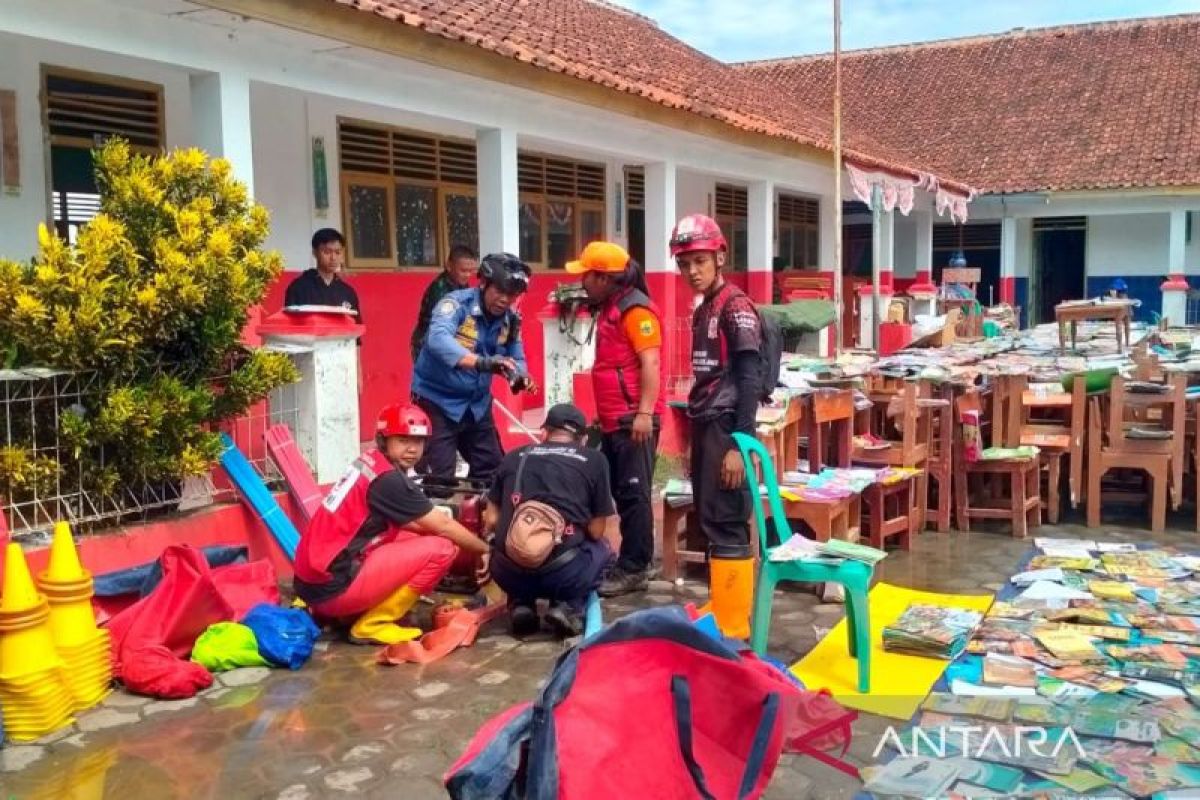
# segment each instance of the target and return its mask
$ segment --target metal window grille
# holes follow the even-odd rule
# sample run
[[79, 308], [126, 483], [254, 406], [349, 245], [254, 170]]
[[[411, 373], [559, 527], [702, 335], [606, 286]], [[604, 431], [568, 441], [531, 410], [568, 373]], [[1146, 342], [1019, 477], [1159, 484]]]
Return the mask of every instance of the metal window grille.
[[[191, 509], [234, 498], [232, 488], [218, 466], [211, 475], [182, 481], [140, 481], [120, 485], [111, 495], [88, 490], [82, 472], [67, 449], [71, 446], [60, 434], [59, 421], [71, 408], [83, 405], [102, 390], [98, 375], [34, 368], [17, 370], [0, 370], [0, 461], [8, 464], [37, 463], [43, 467], [37, 477], [16, 483], [0, 480], [0, 508], [15, 540], [38, 540], [58, 521], [69, 521], [76, 529], [94, 530], [124, 522], [146, 519], [182, 508]], [[298, 413], [295, 385], [282, 387], [243, 416], [222, 425], [270, 487], [279, 488], [283, 480], [267, 456], [264, 439], [267, 428], [282, 421], [295, 431]]]

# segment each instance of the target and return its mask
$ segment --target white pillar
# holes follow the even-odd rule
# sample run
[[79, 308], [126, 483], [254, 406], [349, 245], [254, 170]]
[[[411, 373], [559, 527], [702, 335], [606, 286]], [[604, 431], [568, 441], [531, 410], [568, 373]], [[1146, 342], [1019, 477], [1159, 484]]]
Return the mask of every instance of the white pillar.
[[919, 314], [932, 316], [936, 314], [936, 299], [937, 289], [932, 280], [933, 249], [932, 245], [933, 211], [926, 209], [912, 211], [911, 217], [915, 224], [915, 280], [908, 292], [913, 301], [911, 306], [913, 315]]
[[840, 269], [840, 265], [834, 263], [835, 238], [836, 234], [835, 225], [834, 200], [832, 195], [820, 196], [819, 205], [819, 269], [832, 273], [836, 269]]
[[773, 181], [755, 181], [748, 186], [748, 290], [752, 299], [761, 303], [771, 303], [773, 288], [772, 282], [775, 226], [775, 189]]
[[[879, 273], [879, 298], [878, 305], [880, 322], [886, 321], [888, 308], [891, 302], [894, 291], [893, 271], [894, 265], [894, 240], [895, 211], [885, 211], [879, 215], [879, 224], [873, 233], [879, 237], [879, 262], [877, 266]], [[875, 314], [872, 286], [866, 285], [860, 291], [860, 321], [859, 346], [866, 348], [877, 348], [877, 344], [874, 340]]]
[[519, 254], [520, 242], [519, 219], [519, 196], [517, 162], [517, 135], [512, 129], [480, 129], [476, 135], [477, 158], [478, 212], [480, 235], [480, 248], [482, 253], [503, 252]]
[[1173, 325], [1186, 325], [1186, 312], [1188, 285], [1185, 272], [1187, 210], [1172, 210], [1170, 214], [1167, 271], [1169, 279], [1161, 285], [1162, 295], [1161, 316], [1167, 319]]
[[1012, 217], [1006, 216], [1001, 220], [1000, 284], [998, 292], [1000, 303], [1015, 304], [1016, 251], [1017, 231], [1017, 221]]
[[221, 157], [230, 162], [235, 177], [245, 184], [252, 198], [254, 194], [254, 176], [251, 119], [250, 80], [245, 74], [230, 72], [194, 74], [190, 76], [190, 92], [192, 119], [196, 145], [214, 157]]
[[881, 256], [880, 271], [885, 274], [881, 277], [881, 283], [890, 289], [892, 285], [892, 276], [895, 266], [895, 238], [896, 210], [884, 212], [881, 218], [880, 230], [881, 240]]
[[646, 271], [652, 273], [673, 273], [676, 269], [669, 251], [670, 233], [676, 221], [676, 168], [674, 162], [659, 162], [645, 165], [645, 231]]

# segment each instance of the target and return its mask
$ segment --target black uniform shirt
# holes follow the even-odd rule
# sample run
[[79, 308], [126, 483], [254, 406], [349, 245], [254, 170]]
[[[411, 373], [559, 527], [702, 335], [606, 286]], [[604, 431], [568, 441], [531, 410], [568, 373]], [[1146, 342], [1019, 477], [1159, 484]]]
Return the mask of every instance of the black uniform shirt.
[[358, 297], [354, 289], [338, 275], [327, 285], [316, 268], [310, 268], [302, 273], [288, 285], [285, 295], [284, 306], [313, 305], [332, 306], [353, 309], [357, 314], [355, 321], [359, 324], [363, 324], [363, 320]]
[[585, 540], [588, 523], [593, 519], [614, 514], [607, 460], [599, 450], [568, 443], [545, 443], [524, 446], [506, 454], [489, 489], [488, 499], [500, 509], [495, 540], [492, 545], [503, 553], [506, 533], [512, 516], [516, 474], [523, 457], [528, 459], [521, 480], [521, 499], [542, 502], [558, 510], [574, 531], [549, 557], [553, 558], [562, 549], [579, 545]]
[[738, 392], [733, 373], [733, 356], [738, 353], [758, 351], [762, 346], [761, 324], [753, 303], [747, 295], [736, 287], [727, 283], [712, 297], [706, 298], [693, 314], [692, 335], [692, 365], [695, 381], [688, 398], [688, 413], [691, 418], [708, 419], [725, 412], [733, 412], [737, 406]]

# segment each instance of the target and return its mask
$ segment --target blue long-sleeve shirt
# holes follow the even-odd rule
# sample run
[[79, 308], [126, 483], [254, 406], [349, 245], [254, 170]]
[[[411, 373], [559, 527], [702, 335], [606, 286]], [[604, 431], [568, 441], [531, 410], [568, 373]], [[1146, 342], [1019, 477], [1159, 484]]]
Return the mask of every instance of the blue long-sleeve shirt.
[[480, 288], [469, 288], [448, 293], [437, 305], [433, 312], [427, 337], [415, 364], [412, 389], [414, 393], [434, 403], [452, 420], [459, 422], [469, 408], [475, 420], [481, 420], [490, 410], [493, 374], [457, 367], [465, 355], [510, 357], [515, 361], [520, 375], [529, 375], [520, 334], [520, 316], [510, 310], [500, 317], [492, 319], [485, 313]]

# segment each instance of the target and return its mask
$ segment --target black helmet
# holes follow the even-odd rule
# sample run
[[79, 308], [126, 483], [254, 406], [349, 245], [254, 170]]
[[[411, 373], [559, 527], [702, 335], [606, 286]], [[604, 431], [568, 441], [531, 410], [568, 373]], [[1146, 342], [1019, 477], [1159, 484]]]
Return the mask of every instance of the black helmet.
[[505, 294], [521, 294], [528, 290], [531, 271], [530, 267], [517, 256], [507, 253], [492, 253], [484, 257], [479, 264], [478, 277], [482, 287], [491, 284]]

